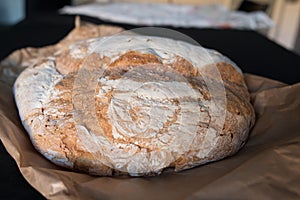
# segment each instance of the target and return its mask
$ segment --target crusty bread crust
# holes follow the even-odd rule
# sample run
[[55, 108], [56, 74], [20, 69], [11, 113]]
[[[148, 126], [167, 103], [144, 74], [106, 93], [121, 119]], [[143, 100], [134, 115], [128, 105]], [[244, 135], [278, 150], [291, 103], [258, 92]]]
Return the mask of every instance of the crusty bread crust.
[[[221, 159], [235, 153], [244, 145], [255, 118], [249, 95], [240, 70], [227, 58], [214, 51], [207, 50], [212, 59], [208, 61], [203, 58], [201, 65], [192, 57], [184, 56], [188, 50], [197, 56], [197, 51], [202, 52], [203, 48], [184, 43], [179, 43], [179, 51], [172, 52], [159, 50], [117, 49], [112, 53], [91, 50], [102, 38], [82, 41], [73, 45], [56, 56], [44, 60], [40, 63], [26, 69], [18, 78], [14, 86], [15, 97], [22, 122], [37, 150], [54, 163], [71, 169], [83, 171], [90, 174], [101, 175], [128, 174], [136, 176], [158, 174], [168, 167], [174, 167], [176, 171], [190, 168], [209, 162]], [[158, 43], [162, 45], [178, 44], [178, 42], [169, 39], [143, 36], [131, 36], [131, 42], [150, 41], [158, 47]], [[221, 80], [210, 71], [217, 68]], [[220, 93], [211, 94], [210, 86]], [[224, 117], [224, 123], [221, 124], [215, 120]], [[116, 36], [119, 40], [125, 40], [123, 36]], [[91, 75], [83, 74], [87, 72]], [[224, 98], [222, 93], [224, 89]]]

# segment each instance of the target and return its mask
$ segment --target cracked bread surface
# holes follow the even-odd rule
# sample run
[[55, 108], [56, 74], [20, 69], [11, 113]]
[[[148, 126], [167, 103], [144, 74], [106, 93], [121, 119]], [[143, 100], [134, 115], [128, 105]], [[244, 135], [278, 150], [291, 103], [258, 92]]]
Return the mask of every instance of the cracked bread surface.
[[[118, 36], [111, 40], [111, 44], [125, 42], [130, 45], [115, 45], [113, 51], [100, 42], [106, 39], [100, 38], [92, 39], [76, 43], [58, 55], [44, 60], [40, 63], [25, 70], [18, 78], [14, 86], [15, 98], [23, 125], [28, 132], [32, 142], [37, 150], [54, 163], [61, 166], [91, 174], [108, 176], [120, 174], [126, 174], [137, 176], [160, 174], [165, 168], [172, 167], [177, 171], [194, 167], [209, 162], [221, 159], [234, 154], [245, 144], [249, 131], [254, 123], [254, 112], [250, 101], [250, 97], [241, 72], [239, 68], [227, 58], [214, 51], [210, 50], [203, 52], [203, 48], [186, 43], [164, 38], [144, 36], [130, 36], [130, 40], [124, 36]], [[214, 74], [218, 72], [219, 78]], [[169, 51], [173, 48], [177, 50]]]

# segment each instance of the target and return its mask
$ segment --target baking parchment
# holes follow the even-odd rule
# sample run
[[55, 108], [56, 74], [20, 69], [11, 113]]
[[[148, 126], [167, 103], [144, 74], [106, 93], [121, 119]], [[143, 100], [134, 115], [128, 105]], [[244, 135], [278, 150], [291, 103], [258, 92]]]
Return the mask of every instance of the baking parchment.
[[245, 74], [245, 79], [250, 91], [257, 118], [247, 143], [236, 155], [217, 162], [210, 163], [196, 168], [177, 173], [168, 171], [156, 177], [98, 177], [71, 171], [54, 165], [38, 153], [31, 144], [30, 140], [19, 119], [18, 112], [14, 102], [12, 87], [13, 82], [20, 72], [29, 65], [33, 64], [43, 57], [63, 49], [74, 41], [90, 37], [102, 36], [119, 32], [123, 29], [117, 27], [97, 26], [90, 24], [81, 25], [78, 21], [76, 28], [62, 41], [56, 45], [38, 49], [28, 48], [16, 51], [0, 63], [0, 139], [9, 153], [13, 157], [26, 180], [37, 190], [48, 199], [168, 199], [270, 199], [300, 199], [300, 83], [292, 85], [287, 85], [283, 83], [254, 75]]

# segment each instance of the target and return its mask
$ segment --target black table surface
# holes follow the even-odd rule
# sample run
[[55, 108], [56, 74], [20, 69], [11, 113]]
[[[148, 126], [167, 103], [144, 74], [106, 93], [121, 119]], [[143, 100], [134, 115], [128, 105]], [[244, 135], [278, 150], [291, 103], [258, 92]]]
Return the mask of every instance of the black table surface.
[[[255, 74], [291, 84], [300, 82], [300, 57], [292, 52], [273, 42], [257, 32], [244, 30], [223, 30], [207, 29], [185, 28], [178, 28], [166, 27], [180, 32], [189, 36], [205, 47], [215, 49], [232, 59], [244, 72]], [[74, 26], [74, 16], [62, 15], [53, 12], [49, 13], [44, 13], [33, 16], [12, 27], [0, 28], [0, 61], [12, 52], [17, 49], [30, 46], [37, 47], [56, 43], [66, 35]], [[42, 195], [32, 188], [21, 175], [14, 161], [7, 152], [1, 142], [0, 147], [0, 199], [44, 199]], [[135, 26], [123, 24], [110, 23], [88, 17], [82, 17], [83, 20], [93, 22], [99, 24], [110, 24], [122, 26], [126, 29], [138, 28]]]

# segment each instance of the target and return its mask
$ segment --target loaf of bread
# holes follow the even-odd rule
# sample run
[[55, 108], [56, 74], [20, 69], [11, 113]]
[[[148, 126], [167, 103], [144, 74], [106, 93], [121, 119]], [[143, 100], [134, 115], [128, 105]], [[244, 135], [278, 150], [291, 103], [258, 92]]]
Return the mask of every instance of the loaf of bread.
[[236, 153], [245, 143], [255, 118], [249, 95], [241, 70], [230, 60], [218, 52], [184, 42], [158, 37], [131, 35], [114, 36], [90, 39], [75, 43], [58, 55], [47, 58], [24, 70], [17, 79], [14, 85], [15, 98], [22, 122], [35, 148], [48, 159], [54, 163], [61, 166], [95, 175], [107, 176], [125, 174], [140, 176], [160, 174], [165, 168], [172, 168], [176, 171], [187, 169], [209, 162], [218, 160]]

